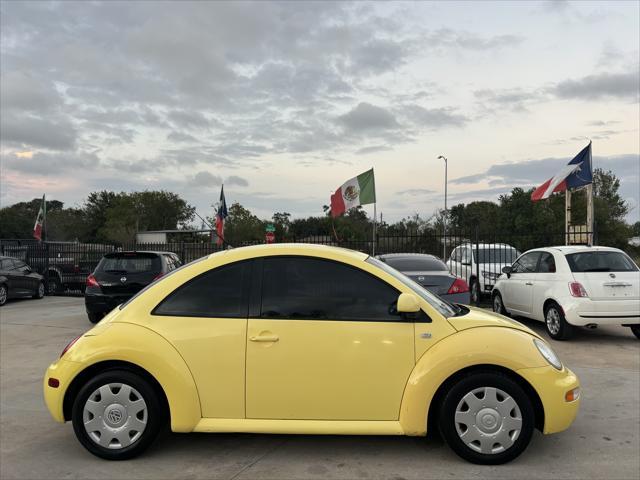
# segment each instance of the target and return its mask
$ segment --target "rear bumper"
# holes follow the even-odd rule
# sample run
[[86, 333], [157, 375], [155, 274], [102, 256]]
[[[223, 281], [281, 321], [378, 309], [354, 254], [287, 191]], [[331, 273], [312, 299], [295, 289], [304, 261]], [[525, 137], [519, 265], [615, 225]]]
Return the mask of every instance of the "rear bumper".
[[119, 305], [130, 299], [133, 295], [109, 295], [85, 293], [85, 306], [87, 313], [102, 314], [106, 314], [108, 313]]
[[551, 366], [528, 368], [516, 371], [538, 392], [544, 411], [544, 424], [543, 433], [548, 434], [560, 432], [567, 429], [574, 421], [580, 406], [581, 394], [576, 400], [566, 401], [565, 396], [568, 392], [580, 386], [578, 378], [572, 371], [565, 367], [560, 371]]
[[562, 304], [566, 319], [569, 324], [580, 326], [584, 326], [590, 324], [605, 325], [640, 324], [640, 303], [637, 299], [625, 300], [594, 300], [587, 298], [573, 298], [565, 300]]

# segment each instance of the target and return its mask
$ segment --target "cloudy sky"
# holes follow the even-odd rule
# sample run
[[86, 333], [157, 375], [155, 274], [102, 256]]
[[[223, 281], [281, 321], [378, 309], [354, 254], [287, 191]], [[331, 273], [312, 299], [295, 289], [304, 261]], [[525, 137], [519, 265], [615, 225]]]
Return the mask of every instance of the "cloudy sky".
[[621, 179], [623, 193], [633, 208], [629, 221], [639, 220], [640, 134], [639, 74], [640, 10], [639, 2], [419, 2], [415, 3], [269, 2], [33, 2], [1, 1], [1, 31], [1, 206], [43, 195], [78, 206], [91, 190], [167, 189], [179, 193], [203, 214], [209, 214], [224, 181], [228, 202], [238, 201], [264, 218], [276, 211], [288, 211], [295, 217], [320, 214], [332, 191], [348, 178], [375, 167], [379, 211], [390, 221], [418, 212], [426, 217], [442, 206], [444, 166], [438, 155], [449, 157], [449, 204], [496, 198], [514, 186], [532, 187], [552, 176], [591, 139], [595, 166], [613, 170]]

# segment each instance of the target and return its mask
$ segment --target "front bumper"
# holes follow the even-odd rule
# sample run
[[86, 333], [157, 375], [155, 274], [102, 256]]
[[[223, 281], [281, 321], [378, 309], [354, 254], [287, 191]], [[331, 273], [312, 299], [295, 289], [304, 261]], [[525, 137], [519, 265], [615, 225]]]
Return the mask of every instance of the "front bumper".
[[580, 387], [579, 379], [572, 371], [565, 367], [560, 371], [551, 366], [528, 368], [516, 371], [538, 392], [544, 411], [544, 424], [543, 433], [548, 434], [560, 432], [566, 430], [574, 421], [580, 406], [581, 394], [576, 400], [570, 401], [565, 400], [566, 393]]
[[[61, 423], [65, 422], [63, 409], [64, 397], [67, 390], [72, 381], [81, 370], [83, 366], [79, 363], [60, 359], [49, 366], [46, 372], [43, 383], [44, 400], [47, 407], [54, 420]], [[59, 386], [54, 388], [48, 385], [50, 377], [59, 380]]]

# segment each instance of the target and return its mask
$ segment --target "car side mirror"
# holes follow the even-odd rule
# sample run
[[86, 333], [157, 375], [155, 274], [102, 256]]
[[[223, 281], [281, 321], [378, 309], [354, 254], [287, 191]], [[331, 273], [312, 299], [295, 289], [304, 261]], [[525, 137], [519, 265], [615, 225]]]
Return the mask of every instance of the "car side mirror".
[[512, 266], [504, 266], [502, 269], [502, 273], [505, 273], [509, 279], [512, 272]]
[[413, 294], [407, 293], [401, 293], [398, 298], [397, 305], [397, 310], [399, 314], [408, 313], [415, 313], [420, 311], [420, 307], [417, 298]]

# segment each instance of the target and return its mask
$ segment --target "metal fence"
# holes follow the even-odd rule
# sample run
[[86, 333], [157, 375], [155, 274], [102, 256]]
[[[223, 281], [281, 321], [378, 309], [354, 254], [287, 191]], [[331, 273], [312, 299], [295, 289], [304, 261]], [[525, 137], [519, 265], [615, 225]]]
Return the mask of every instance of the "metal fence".
[[[563, 232], [536, 232], [526, 235], [484, 231], [478, 228], [471, 231], [452, 231], [445, 235], [429, 232], [405, 232], [394, 234], [380, 233], [374, 239], [337, 239], [329, 235], [321, 235], [283, 238], [282, 242], [330, 245], [361, 251], [370, 254], [409, 253], [431, 254], [444, 260], [451, 272], [466, 281], [472, 289], [475, 301], [480, 302], [485, 294], [490, 292], [503, 267], [511, 264], [520, 253], [533, 248], [558, 245], [587, 243], [590, 234], [567, 234]], [[87, 276], [93, 272], [103, 255], [116, 251], [153, 251], [174, 252], [185, 263], [229, 247], [208, 243], [140, 243], [120, 245], [96, 244], [65, 242], [38, 242], [34, 240], [0, 240], [0, 254], [24, 260], [34, 270], [44, 275], [49, 294], [62, 295], [83, 295]], [[244, 246], [264, 243], [259, 241], [248, 241], [236, 246]]]

